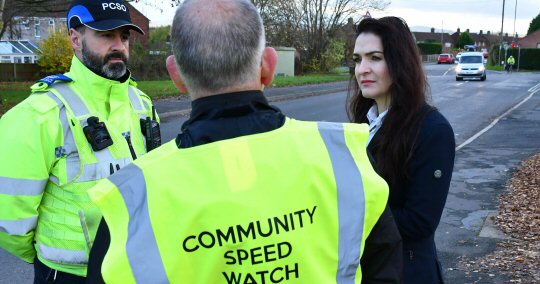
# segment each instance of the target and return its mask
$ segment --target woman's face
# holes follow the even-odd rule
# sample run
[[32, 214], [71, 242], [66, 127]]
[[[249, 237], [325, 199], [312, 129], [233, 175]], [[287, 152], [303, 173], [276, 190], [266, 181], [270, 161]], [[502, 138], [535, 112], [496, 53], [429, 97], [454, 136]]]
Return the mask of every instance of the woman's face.
[[372, 33], [361, 33], [357, 38], [355, 44], [353, 59], [355, 62], [355, 76], [359, 85], [362, 95], [366, 98], [370, 98], [375, 100], [379, 106], [384, 105], [387, 107], [390, 103], [390, 89], [392, 82], [383, 52], [382, 42], [379, 36]]

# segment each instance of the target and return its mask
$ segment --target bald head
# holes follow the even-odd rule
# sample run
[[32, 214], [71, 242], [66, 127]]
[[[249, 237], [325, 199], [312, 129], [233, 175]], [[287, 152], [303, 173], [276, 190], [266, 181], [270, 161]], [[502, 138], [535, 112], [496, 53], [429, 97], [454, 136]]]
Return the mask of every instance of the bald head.
[[190, 92], [215, 93], [235, 85], [245, 84], [259, 79], [262, 54], [264, 47], [264, 31], [261, 19], [257, 10], [249, 0], [187, 0], [177, 9], [171, 30], [171, 39], [173, 51], [181, 75]]

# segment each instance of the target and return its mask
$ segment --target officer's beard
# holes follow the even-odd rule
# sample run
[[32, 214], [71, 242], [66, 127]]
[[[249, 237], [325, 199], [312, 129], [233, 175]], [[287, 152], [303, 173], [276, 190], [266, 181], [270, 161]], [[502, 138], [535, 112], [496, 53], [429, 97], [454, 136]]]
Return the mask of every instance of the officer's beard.
[[[110, 53], [103, 57], [101, 57], [97, 54], [87, 49], [85, 42], [84, 40], [82, 43], [82, 58], [84, 65], [97, 74], [103, 77], [114, 80], [121, 78], [126, 73], [127, 69], [126, 65], [127, 63], [127, 57], [123, 53], [119, 52], [114, 52]], [[122, 62], [108, 63], [111, 58], [121, 58]]]

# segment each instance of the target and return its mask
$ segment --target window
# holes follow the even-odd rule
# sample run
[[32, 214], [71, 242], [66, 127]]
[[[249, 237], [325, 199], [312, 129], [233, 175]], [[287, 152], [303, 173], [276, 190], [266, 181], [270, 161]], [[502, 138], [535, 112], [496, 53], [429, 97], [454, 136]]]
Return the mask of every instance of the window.
[[27, 63], [31, 63], [31, 57], [29, 56], [25, 56], [24, 59], [24, 63], [29, 64]]
[[35, 37], [38, 38], [41, 36], [41, 30], [39, 26], [37, 24], [35, 27]]
[[540, 42], [538, 43], [537, 44], [537, 48], [540, 48]]
[[14, 57], [14, 63], [22, 63], [22, 58], [18, 56]]
[[49, 19], [49, 26], [54, 26], [55, 22], [54, 24], [54, 19], [50, 18], [52, 19]]
[[35, 26], [39, 26], [40, 25], [40, 21], [39, 18], [34, 18], [33, 21], [34, 19], [34, 24]]
[[25, 30], [29, 30], [30, 29], [29, 20], [23, 20], [21, 23], [21, 24]]
[[1, 56], [0, 59], [0, 63], [11, 63], [11, 57], [9, 56]]

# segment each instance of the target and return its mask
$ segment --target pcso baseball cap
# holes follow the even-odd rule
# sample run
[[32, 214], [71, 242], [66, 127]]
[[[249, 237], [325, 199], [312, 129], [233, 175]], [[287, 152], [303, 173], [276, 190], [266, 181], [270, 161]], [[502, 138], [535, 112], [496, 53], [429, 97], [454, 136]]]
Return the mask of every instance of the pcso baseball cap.
[[127, 27], [136, 31], [142, 34], [144, 34], [143, 30], [132, 22], [127, 4], [122, 0], [74, 0], [71, 5], [67, 16], [68, 24], [68, 29], [75, 28], [81, 25], [84, 25], [96, 31], [107, 31], [122, 27]]

